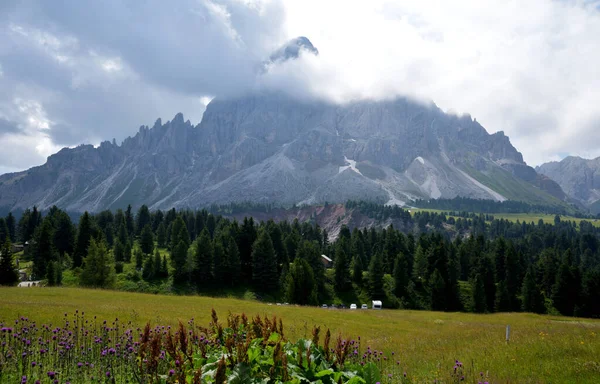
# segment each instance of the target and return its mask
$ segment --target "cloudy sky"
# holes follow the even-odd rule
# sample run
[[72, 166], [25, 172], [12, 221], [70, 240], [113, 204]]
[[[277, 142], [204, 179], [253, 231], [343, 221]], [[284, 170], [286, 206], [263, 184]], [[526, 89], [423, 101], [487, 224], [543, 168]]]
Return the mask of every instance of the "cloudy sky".
[[[471, 114], [490, 132], [503, 130], [532, 166], [572, 154], [592, 158], [600, 154], [600, 1], [550, 0], [507, 1], [503, 0], [469, 1], [462, 0], [358, 1], [181, 0], [170, 2], [159, 0], [50, 1], [42, 0], [1, 0], [0, 11], [0, 173], [19, 170], [44, 163], [47, 156], [64, 147], [116, 138], [118, 142], [161, 116], [166, 121], [180, 111], [195, 124], [200, 121], [204, 107], [211, 97], [226, 96], [257, 88], [276, 88], [304, 97], [316, 97], [341, 103], [362, 98], [378, 99], [404, 95], [433, 100], [443, 110]], [[258, 65], [278, 47], [299, 34], [308, 37], [319, 50], [319, 56], [307, 55], [274, 67], [259, 76]]]

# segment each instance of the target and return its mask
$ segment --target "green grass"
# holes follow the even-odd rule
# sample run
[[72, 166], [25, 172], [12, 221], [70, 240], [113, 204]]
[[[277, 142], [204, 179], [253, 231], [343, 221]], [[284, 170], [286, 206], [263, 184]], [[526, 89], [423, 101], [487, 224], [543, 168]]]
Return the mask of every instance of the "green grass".
[[[276, 315], [282, 317], [288, 338], [309, 337], [311, 329], [316, 325], [353, 337], [361, 336], [363, 345], [387, 352], [395, 351], [395, 357], [411, 376], [426, 379], [434, 377], [437, 371], [451, 369], [454, 359], [459, 359], [475, 372], [488, 371], [494, 382], [536, 383], [541, 382], [589, 383], [597, 382], [600, 375], [600, 321], [528, 314], [502, 314], [484, 315], [419, 311], [383, 310], [331, 310], [318, 308], [270, 305], [256, 301], [192, 296], [170, 296], [69, 288], [0, 288], [0, 321], [11, 321], [20, 316], [27, 316], [41, 324], [46, 323], [61, 324], [64, 314], [79, 310], [103, 319], [131, 320], [136, 326], [148, 322], [174, 325], [180, 320], [186, 321], [193, 317], [198, 324], [208, 324], [212, 307], [223, 319], [229, 311], [236, 313]], [[505, 343], [505, 327], [509, 323], [512, 329], [511, 343]]]

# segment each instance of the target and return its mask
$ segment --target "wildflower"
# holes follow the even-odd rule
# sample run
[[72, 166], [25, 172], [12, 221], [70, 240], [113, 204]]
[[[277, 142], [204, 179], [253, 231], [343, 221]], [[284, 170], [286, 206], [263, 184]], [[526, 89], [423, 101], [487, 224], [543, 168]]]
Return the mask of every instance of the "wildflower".
[[111, 375], [109, 371], [106, 372], [106, 377], [109, 378], [110, 378]]
[[52, 380], [55, 376], [57, 374], [53, 371], [48, 371], [47, 374]]
[[34, 367], [38, 364], [34, 361], [32, 361], [31, 364], [32, 367]]
[[173, 376], [175, 373], [176, 372], [172, 369], [170, 370], [169, 371], [169, 376]]

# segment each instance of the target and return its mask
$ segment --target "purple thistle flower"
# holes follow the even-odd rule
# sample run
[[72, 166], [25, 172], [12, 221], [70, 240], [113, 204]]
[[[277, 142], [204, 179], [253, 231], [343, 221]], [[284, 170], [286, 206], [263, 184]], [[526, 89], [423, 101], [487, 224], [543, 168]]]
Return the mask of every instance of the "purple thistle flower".
[[57, 374], [53, 371], [48, 371], [47, 374], [52, 380], [55, 376]]

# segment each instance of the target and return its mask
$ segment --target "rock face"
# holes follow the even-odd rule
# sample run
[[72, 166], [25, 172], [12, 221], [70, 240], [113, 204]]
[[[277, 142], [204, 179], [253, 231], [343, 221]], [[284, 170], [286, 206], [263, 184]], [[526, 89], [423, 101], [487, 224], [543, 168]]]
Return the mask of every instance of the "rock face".
[[547, 176], [558, 183], [568, 196], [591, 208], [594, 213], [600, 213], [600, 157], [592, 160], [569, 156], [559, 162], [551, 162], [543, 164], [535, 169], [540, 173]]
[[254, 94], [229, 100], [213, 100], [208, 106], [200, 124], [193, 126], [179, 114], [164, 124], [159, 118], [152, 128], [143, 125], [136, 135], [127, 139], [120, 145], [104, 141], [98, 148], [88, 145], [62, 150], [49, 157], [46, 164], [25, 171], [0, 176], [0, 207], [12, 209], [36, 205], [42, 209], [55, 204], [71, 211], [94, 211], [146, 204], [152, 208], [197, 207], [236, 201], [271, 202], [281, 204], [344, 202], [350, 199], [402, 205], [418, 198], [451, 198], [457, 196], [500, 200], [509, 199], [548, 204], [559, 204], [565, 195], [559, 186], [524, 163], [521, 155], [502, 132], [491, 135], [472, 117], [446, 114], [433, 104], [425, 105], [403, 98], [390, 101], [363, 101], [341, 106], [317, 102], [298, 101], [282, 94]]

